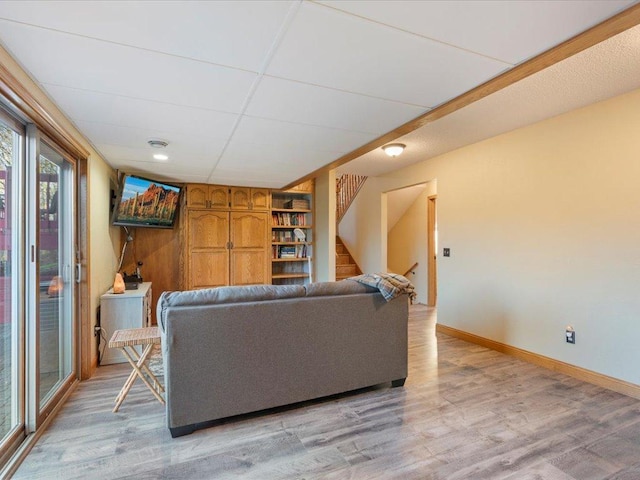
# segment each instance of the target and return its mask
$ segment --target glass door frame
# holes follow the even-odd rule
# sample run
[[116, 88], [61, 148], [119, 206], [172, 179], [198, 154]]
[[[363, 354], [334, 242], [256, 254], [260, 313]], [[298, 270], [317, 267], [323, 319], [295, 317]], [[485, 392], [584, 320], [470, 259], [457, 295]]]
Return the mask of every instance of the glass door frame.
[[[12, 254], [11, 283], [12, 306], [11, 311], [12, 320], [16, 325], [12, 326], [11, 353], [15, 362], [12, 366], [12, 376], [18, 385], [11, 385], [12, 390], [17, 389], [15, 397], [16, 405], [12, 406], [17, 416], [16, 423], [3, 439], [0, 445], [0, 467], [12, 454], [26, 438], [26, 397], [24, 385], [26, 380], [25, 301], [25, 292], [24, 285], [25, 277], [23, 268], [25, 256], [25, 232], [24, 223], [19, 220], [25, 217], [24, 186], [26, 143], [26, 126], [0, 106], [0, 119], [6, 126], [20, 135], [19, 153], [14, 156], [15, 163], [12, 167], [12, 178], [11, 205], [15, 206], [12, 215], [16, 223], [12, 227], [12, 245], [18, 250]], [[11, 394], [13, 403], [14, 390]], [[5, 206], [9, 203], [5, 198]]]
[[[77, 243], [76, 214], [77, 209], [75, 192], [76, 188], [77, 162], [58, 147], [56, 143], [37, 129], [35, 125], [27, 125], [27, 180], [26, 184], [27, 200], [27, 240], [28, 250], [25, 269], [28, 295], [26, 301], [27, 337], [26, 362], [27, 367], [26, 388], [26, 434], [35, 432], [46, 420], [67, 393], [78, 377], [78, 290], [75, 278], [74, 257]], [[43, 141], [64, 159], [72, 167], [67, 180], [70, 191], [68, 197], [70, 211], [68, 217], [68, 225], [72, 232], [69, 241], [71, 246], [70, 259], [69, 285], [72, 291], [73, 299], [69, 312], [72, 316], [70, 323], [71, 344], [70, 348], [71, 358], [69, 374], [58, 383], [58, 387], [46, 400], [44, 404], [40, 406], [40, 373], [41, 357], [39, 287], [39, 277], [40, 267], [38, 251], [38, 244], [40, 237], [39, 199], [40, 193], [39, 185], [40, 173], [38, 167], [41, 150], [40, 146]]]

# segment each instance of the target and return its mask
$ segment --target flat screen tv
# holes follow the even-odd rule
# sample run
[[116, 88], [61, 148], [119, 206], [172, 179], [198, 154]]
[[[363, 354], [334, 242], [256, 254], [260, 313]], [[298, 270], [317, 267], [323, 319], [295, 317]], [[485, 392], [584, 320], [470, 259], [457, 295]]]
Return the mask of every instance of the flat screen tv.
[[112, 224], [119, 226], [166, 228], [173, 228], [176, 219], [181, 191], [181, 187], [128, 174], [122, 179], [116, 200], [112, 217]]

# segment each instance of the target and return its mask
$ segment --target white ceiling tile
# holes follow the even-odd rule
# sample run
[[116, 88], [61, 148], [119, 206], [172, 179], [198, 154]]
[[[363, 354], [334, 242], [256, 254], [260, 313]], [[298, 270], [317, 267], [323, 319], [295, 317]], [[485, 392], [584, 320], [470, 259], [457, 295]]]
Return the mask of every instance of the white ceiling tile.
[[426, 112], [425, 108], [409, 105], [312, 85], [269, 77], [263, 77], [246, 111], [249, 115], [292, 122], [379, 134], [384, 133]]
[[293, 3], [289, 1], [210, 1], [206, 2], [160, 1], [11, 1], [3, 0], [0, 4], [0, 17], [84, 36], [161, 52], [254, 71], [258, 71], [264, 60]]
[[[152, 130], [118, 126], [96, 122], [81, 122], [76, 122], [77, 126], [91, 138], [97, 144], [105, 144], [122, 146], [146, 151], [149, 157], [156, 153], [165, 153], [170, 156], [177, 154], [184, 157], [205, 157], [215, 161], [221, 153], [225, 143], [224, 139], [208, 139], [198, 135], [187, 133], [179, 133], [163, 130]], [[168, 147], [161, 149], [152, 148], [147, 143], [150, 138], [164, 139], [169, 141]]]
[[[306, 150], [302, 151], [288, 148], [282, 148], [276, 145], [262, 145], [233, 140], [224, 153], [212, 175], [212, 180], [221, 176], [229, 177], [233, 171], [238, 179], [235, 184], [246, 184], [249, 178], [257, 179], [262, 178], [276, 182], [280, 187], [324, 165], [327, 158], [327, 151]], [[333, 156], [338, 157], [340, 153], [334, 153]], [[245, 179], [240, 173], [245, 171]]]
[[41, 83], [57, 85], [181, 105], [198, 107], [229, 112], [239, 112], [253, 82], [256, 78], [255, 74], [142, 50], [17, 24], [0, 20], [3, 41], [11, 52]]
[[304, 3], [283, 40], [267, 70], [269, 75], [425, 107], [432, 107], [460, 94], [498, 74], [510, 65], [372, 22], [315, 4]]
[[[125, 97], [45, 84], [44, 88], [61, 108], [76, 122], [82, 121], [97, 122], [125, 127], [140, 128], [168, 132], [175, 132], [201, 136], [210, 139], [226, 139], [230, 133], [239, 115], [191, 107], [186, 107], [153, 101], [134, 99]], [[174, 140], [171, 136], [168, 140]]]
[[149, 149], [141, 148], [135, 148], [117, 145], [103, 144], [94, 144], [99, 153], [108, 157], [112, 166], [127, 171], [127, 166], [131, 164], [144, 164], [149, 171], [162, 175], [172, 174], [178, 172], [183, 171], [194, 174], [208, 175], [211, 169], [212, 161], [206, 157], [198, 157], [191, 155], [183, 155], [178, 152], [173, 152], [168, 161], [157, 161], [152, 159]]
[[207, 175], [194, 175], [189, 172], [183, 173], [182, 172], [174, 174], [173, 179], [173, 183], [207, 183]]
[[244, 116], [241, 119], [232, 139], [233, 144], [241, 143], [278, 147], [281, 151], [289, 150], [298, 155], [304, 155], [304, 151], [311, 150], [323, 151], [327, 153], [344, 153], [352, 150], [366, 143], [375, 138], [374, 134], [292, 123], [260, 118]]
[[303, 176], [304, 173], [296, 173], [292, 171], [287, 171], [284, 175], [280, 172], [242, 169], [238, 170], [228, 169], [218, 169], [209, 180], [209, 183], [242, 186], [249, 186], [280, 189], [285, 185]]
[[120, 166], [121, 171], [128, 173], [141, 173], [153, 179], [178, 182], [177, 178], [184, 174], [188, 174], [200, 178], [202, 183], [206, 181], [207, 175], [204, 169], [200, 169], [196, 168], [192, 169], [187, 169], [178, 167], [171, 165], [162, 168], [162, 172], [158, 173], [158, 166], [147, 162], [137, 162], [132, 160]]
[[275, 173], [293, 170], [298, 173], [306, 169], [307, 172], [314, 169], [317, 165], [322, 166], [321, 162], [326, 159], [327, 151], [305, 151], [304, 154], [287, 149], [281, 149], [276, 146], [268, 146], [236, 142], [232, 142], [225, 151], [216, 169], [226, 169], [239, 170], [244, 168], [249, 171], [262, 170]]
[[583, 31], [633, 4], [634, 0], [574, 0], [552, 1], [548, 0], [490, 1], [465, 0], [459, 1], [436, 1], [390, 0], [366, 1], [340, 0], [336, 1], [320, 1], [319, 3], [372, 20], [514, 64], [518, 63], [552, 47]]

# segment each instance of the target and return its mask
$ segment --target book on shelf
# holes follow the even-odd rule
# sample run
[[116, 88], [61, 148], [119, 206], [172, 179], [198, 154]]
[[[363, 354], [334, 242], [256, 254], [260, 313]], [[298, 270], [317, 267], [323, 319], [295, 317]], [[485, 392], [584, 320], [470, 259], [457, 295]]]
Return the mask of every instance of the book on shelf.
[[307, 253], [308, 249], [307, 245], [303, 245], [281, 246], [276, 245], [272, 247], [272, 259], [302, 259], [307, 258]]
[[294, 235], [292, 230], [272, 230], [272, 242], [279, 243], [288, 243], [292, 242], [299, 243], [304, 241], [299, 239]]
[[308, 199], [290, 199], [292, 200], [285, 201], [284, 204], [284, 208], [289, 209], [298, 209], [309, 210], [310, 208], [310, 203]]
[[296, 258], [296, 247], [294, 246], [281, 246], [279, 252], [279, 257], [282, 258]]
[[306, 215], [302, 213], [272, 213], [272, 225], [277, 226], [302, 226], [306, 225]]

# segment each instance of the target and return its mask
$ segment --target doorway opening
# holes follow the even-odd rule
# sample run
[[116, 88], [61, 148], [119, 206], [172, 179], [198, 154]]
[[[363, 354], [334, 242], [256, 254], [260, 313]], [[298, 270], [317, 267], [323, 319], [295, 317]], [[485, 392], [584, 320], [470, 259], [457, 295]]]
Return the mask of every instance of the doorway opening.
[[434, 293], [437, 289], [434, 283], [437, 277], [433, 274], [435, 270], [435, 254], [437, 247], [435, 243], [436, 232], [435, 211], [436, 180], [406, 187], [382, 193], [386, 198], [386, 209], [383, 208], [383, 217], [386, 213], [386, 226], [387, 234], [386, 249], [387, 271], [397, 273], [406, 276], [414, 285], [417, 295], [416, 302], [431, 306], [435, 305]]

